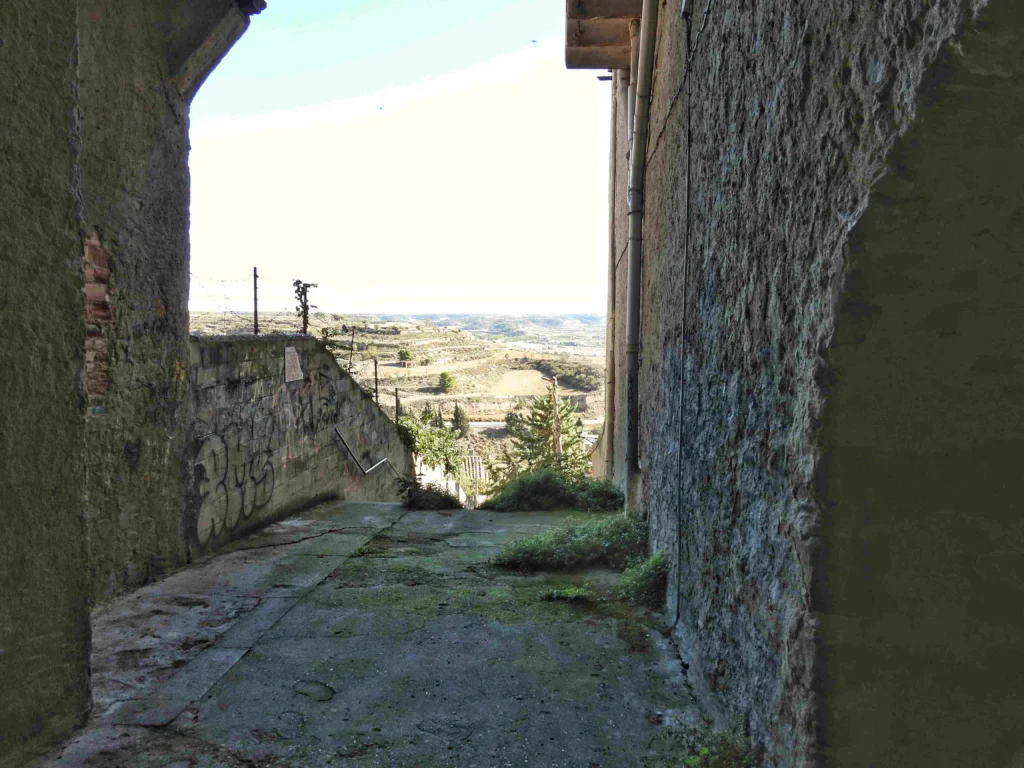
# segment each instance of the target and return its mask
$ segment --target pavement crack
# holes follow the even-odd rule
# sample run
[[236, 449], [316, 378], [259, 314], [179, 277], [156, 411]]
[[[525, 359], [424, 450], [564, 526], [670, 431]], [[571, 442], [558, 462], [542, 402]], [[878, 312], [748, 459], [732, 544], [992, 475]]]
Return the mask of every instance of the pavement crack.
[[347, 526], [340, 528], [332, 529], [313, 535], [291, 540], [281, 542], [256, 545], [249, 547], [240, 548], [234, 551], [249, 551], [295, 545], [307, 541], [317, 539], [330, 534], [341, 533], [347, 531], [371, 531], [376, 530], [371, 526]]

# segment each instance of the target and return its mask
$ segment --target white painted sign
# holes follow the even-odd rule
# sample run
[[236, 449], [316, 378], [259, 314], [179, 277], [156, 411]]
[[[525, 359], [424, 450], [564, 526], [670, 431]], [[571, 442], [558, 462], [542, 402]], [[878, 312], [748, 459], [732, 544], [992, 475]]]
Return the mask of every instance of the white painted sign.
[[295, 347], [285, 347], [285, 382], [299, 381], [303, 380], [304, 376], [301, 369], [299, 356]]

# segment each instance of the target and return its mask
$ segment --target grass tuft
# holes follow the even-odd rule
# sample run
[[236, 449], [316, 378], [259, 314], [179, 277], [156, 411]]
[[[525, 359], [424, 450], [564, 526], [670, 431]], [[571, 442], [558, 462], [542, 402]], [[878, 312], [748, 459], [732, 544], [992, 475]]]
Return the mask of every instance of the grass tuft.
[[399, 478], [400, 494], [403, 500], [403, 507], [412, 510], [438, 510], [463, 509], [459, 498], [446, 489], [434, 484], [422, 485], [417, 477], [413, 476], [408, 478]]
[[541, 595], [541, 599], [547, 601], [555, 601], [566, 602], [576, 604], [592, 602], [597, 599], [592, 590], [585, 586], [568, 586], [570, 587], [558, 588]]
[[734, 726], [728, 729], [719, 731], [707, 727], [683, 729], [680, 734], [686, 756], [681, 763], [688, 768], [756, 768], [761, 764], [749, 740], [738, 727]]
[[626, 568], [619, 583], [613, 590], [614, 597], [633, 603], [656, 609], [664, 605], [669, 565], [664, 553], [658, 552]]
[[629, 563], [645, 556], [647, 545], [647, 523], [641, 519], [620, 514], [608, 518], [572, 523], [562, 527], [548, 529], [539, 534], [506, 545], [495, 558], [495, 564], [504, 568], [528, 571], [547, 570], [570, 570], [582, 567], [604, 565], [616, 568], [625, 568]]
[[586, 478], [571, 480], [553, 469], [542, 469], [534, 472], [522, 474], [499, 490], [484, 503], [480, 508], [501, 511], [543, 511], [563, 509], [586, 511], [616, 511], [622, 509], [624, 502], [624, 495], [613, 483]]

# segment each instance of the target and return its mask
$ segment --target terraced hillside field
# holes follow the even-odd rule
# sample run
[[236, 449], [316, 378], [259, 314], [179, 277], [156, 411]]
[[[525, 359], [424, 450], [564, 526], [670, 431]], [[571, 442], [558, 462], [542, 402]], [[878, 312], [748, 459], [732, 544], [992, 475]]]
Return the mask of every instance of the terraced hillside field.
[[[560, 396], [571, 397], [591, 438], [600, 432], [604, 417], [604, 343], [605, 323], [604, 316], [571, 316], [549, 317], [354, 315], [316, 313], [310, 317], [309, 332], [326, 340], [339, 362], [370, 392], [379, 392], [381, 406], [394, 418], [396, 389], [404, 409], [417, 413], [428, 407], [450, 420], [456, 403], [466, 410], [474, 429], [467, 440], [478, 454], [492, 452], [495, 442], [506, 438], [503, 421], [507, 412], [549, 392], [550, 376], [558, 376]], [[252, 333], [252, 316], [224, 313], [193, 313], [191, 321], [193, 334]], [[300, 321], [291, 312], [260, 314], [260, 332], [297, 333]], [[449, 373], [456, 383], [453, 391], [441, 392], [440, 374]]]

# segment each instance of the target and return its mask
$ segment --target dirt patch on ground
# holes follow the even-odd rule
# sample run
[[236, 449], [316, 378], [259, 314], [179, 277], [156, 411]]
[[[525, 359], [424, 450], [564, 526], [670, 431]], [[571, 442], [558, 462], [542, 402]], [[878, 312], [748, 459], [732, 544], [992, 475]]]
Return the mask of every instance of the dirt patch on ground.
[[[502, 375], [498, 382], [491, 390], [491, 394], [522, 396], [540, 396], [549, 393], [550, 383], [544, 379], [543, 374], [536, 370], [510, 370]], [[566, 396], [577, 392], [563, 387], [559, 387], [560, 395]]]

